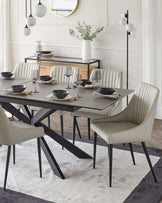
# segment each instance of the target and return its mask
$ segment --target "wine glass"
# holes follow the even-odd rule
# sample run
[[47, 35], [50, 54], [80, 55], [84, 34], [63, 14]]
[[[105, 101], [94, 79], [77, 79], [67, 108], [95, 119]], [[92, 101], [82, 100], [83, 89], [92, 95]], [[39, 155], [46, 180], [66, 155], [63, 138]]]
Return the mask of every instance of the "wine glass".
[[76, 74], [75, 81], [74, 83], [77, 85], [77, 94], [78, 98], [81, 98], [80, 94], [79, 96], [79, 91], [78, 86], [82, 84], [83, 80], [82, 79], [82, 75], [80, 74]]
[[94, 72], [94, 74], [92, 79], [96, 82], [97, 82], [97, 86], [101, 85], [100, 84], [101, 76], [101, 71], [97, 70]]
[[65, 74], [64, 74], [68, 79], [68, 87], [65, 89], [71, 89], [70, 84], [69, 86], [70, 80], [70, 75], [71, 77], [73, 72], [71, 67], [66, 67], [65, 72]]
[[35, 88], [34, 93], [39, 93], [39, 92], [36, 87], [37, 86], [36, 83], [39, 78], [39, 70], [33, 70], [32, 73], [32, 78], [35, 82]]

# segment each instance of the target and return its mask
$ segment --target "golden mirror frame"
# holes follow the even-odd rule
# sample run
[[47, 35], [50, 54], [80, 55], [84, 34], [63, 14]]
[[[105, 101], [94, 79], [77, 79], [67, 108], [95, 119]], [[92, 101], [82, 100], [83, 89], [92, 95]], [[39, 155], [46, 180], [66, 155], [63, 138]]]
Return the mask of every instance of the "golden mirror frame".
[[75, 8], [72, 10], [72, 12], [66, 15], [60, 14], [58, 14], [53, 11], [52, 10], [50, 6], [49, 0], [47, 0], [47, 3], [49, 8], [51, 12], [57, 16], [63, 17], [67, 17], [71, 15], [75, 12], [78, 7], [79, 3], [79, 0], [75, 0], [77, 1], [76, 4]]

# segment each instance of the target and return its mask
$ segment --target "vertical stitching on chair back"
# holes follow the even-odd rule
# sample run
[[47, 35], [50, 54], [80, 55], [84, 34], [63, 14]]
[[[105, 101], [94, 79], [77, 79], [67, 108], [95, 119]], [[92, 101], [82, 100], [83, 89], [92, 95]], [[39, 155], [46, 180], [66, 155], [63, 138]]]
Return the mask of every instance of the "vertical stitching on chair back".
[[150, 112], [154, 110], [153, 109], [154, 105], [156, 105], [156, 101], [158, 97], [158, 93], [159, 91], [156, 87], [143, 83], [137, 88], [137, 89], [128, 106], [126, 111], [127, 119], [130, 121], [134, 122], [138, 124], [141, 124]]
[[[63, 74], [65, 74], [66, 66], [53, 66], [51, 70], [50, 75], [54, 78], [55, 78], [60, 82], [66, 82], [66, 83], [68, 82], [68, 78]], [[74, 83], [75, 79], [75, 75], [79, 73], [79, 69], [75, 67], [72, 67], [72, 76], [70, 78], [70, 83]]]
[[32, 78], [32, 71], [35, 70], [40, 70], [40, 68], [39, 64], [29, 63], [20, 63], [16, 64], [15, 68], [13, 72], [14, 72], [14, 76], [17, 78]]
[[91, 74], [90, 76], [90, 80], [92, 80], [95, 72], [98, 71], [102, 72], [101, 73], [101, 80], [99, 85], [102, 87], [118, 88], [121, 88], [122, 86], [122, 73], [123, 72], [114, 70], [98, 69], [93, 69]]

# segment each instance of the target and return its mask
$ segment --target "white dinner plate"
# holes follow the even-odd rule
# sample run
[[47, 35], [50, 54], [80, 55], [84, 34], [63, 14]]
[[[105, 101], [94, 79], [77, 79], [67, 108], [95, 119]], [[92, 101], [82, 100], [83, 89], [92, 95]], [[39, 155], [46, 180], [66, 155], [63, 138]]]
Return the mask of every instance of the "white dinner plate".
[[52, 78], [52, 79], [48, 81], [44, 81], [38, 80], [38, 83], [46, 84], [50, 84], [53, 83], [53, 84], [58, 82], [58, 80], [54, 78]]
[[23, 92], [19, 93], [14, 92], [12, 89], [6, 89], [2, 90], [10, 94], [17, 95], [23, 95], [28, 93], [28, 91], [24, 90]]
[[52, 94], [49, 95], [45, 97], [48, 97], [46, 98], [52, 99], [58, 101], [67, 101], [71, 99], [73, 97], [71, 95], [67, 95], [64, 99], [60, 99], [56, 97]]
[[89, 85], [87, 84], [82, 88], [89, 89], [97, 88], [97, 85], [93, 84]]
[[16, 78], [13, 76], [9, 78], [0, 77], [4, 80], [12, 80]]
[[117, 98], [121, 95], [116, 92], [112, 93], [114, 94], [108, 95], [102, 94], [96, 91], [95, 91], [92, 93], [95, 97], [96, 95], [100, 96], [111, 99], [119, 99]]

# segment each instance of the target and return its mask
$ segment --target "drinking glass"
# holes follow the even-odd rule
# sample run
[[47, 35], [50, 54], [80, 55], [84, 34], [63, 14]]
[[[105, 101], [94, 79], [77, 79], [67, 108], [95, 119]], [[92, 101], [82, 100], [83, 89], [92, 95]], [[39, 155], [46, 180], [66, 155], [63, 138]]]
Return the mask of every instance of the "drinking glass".
[[100, 86], [101, 75], [101, 71], [97, 71], [97, 69], [94, 73], [93, 78], [92, 78], [97, 84], [97, 86]]
[[78, 89], [79, 85], [81, 85], [83, 81], [82, 79], [82, 75], [80, 74], [76, 74], [75, 81], [74, 83], [77, 85], [77, 94], [78, 98], [82, 98], [81, 97], [79, 94], [79, 87]]
[[39, 91], [37, 89], [37, 83], [36, 85], [38, 78], [39, 80], [39, 70], [33, 70], [32, 73], [32, 79], [34, 80], [35, 84], [35, 88], [34, 93], [39, 93]]
[[66, 67], [64, 75], [68, 78], [68, 87], [65, 89], [71, 89], [70, 84], [69, 86], [70, 80], [70, 76], [72, 76], [72, 72], [73, 74], [72, 69], [71, 67]]

